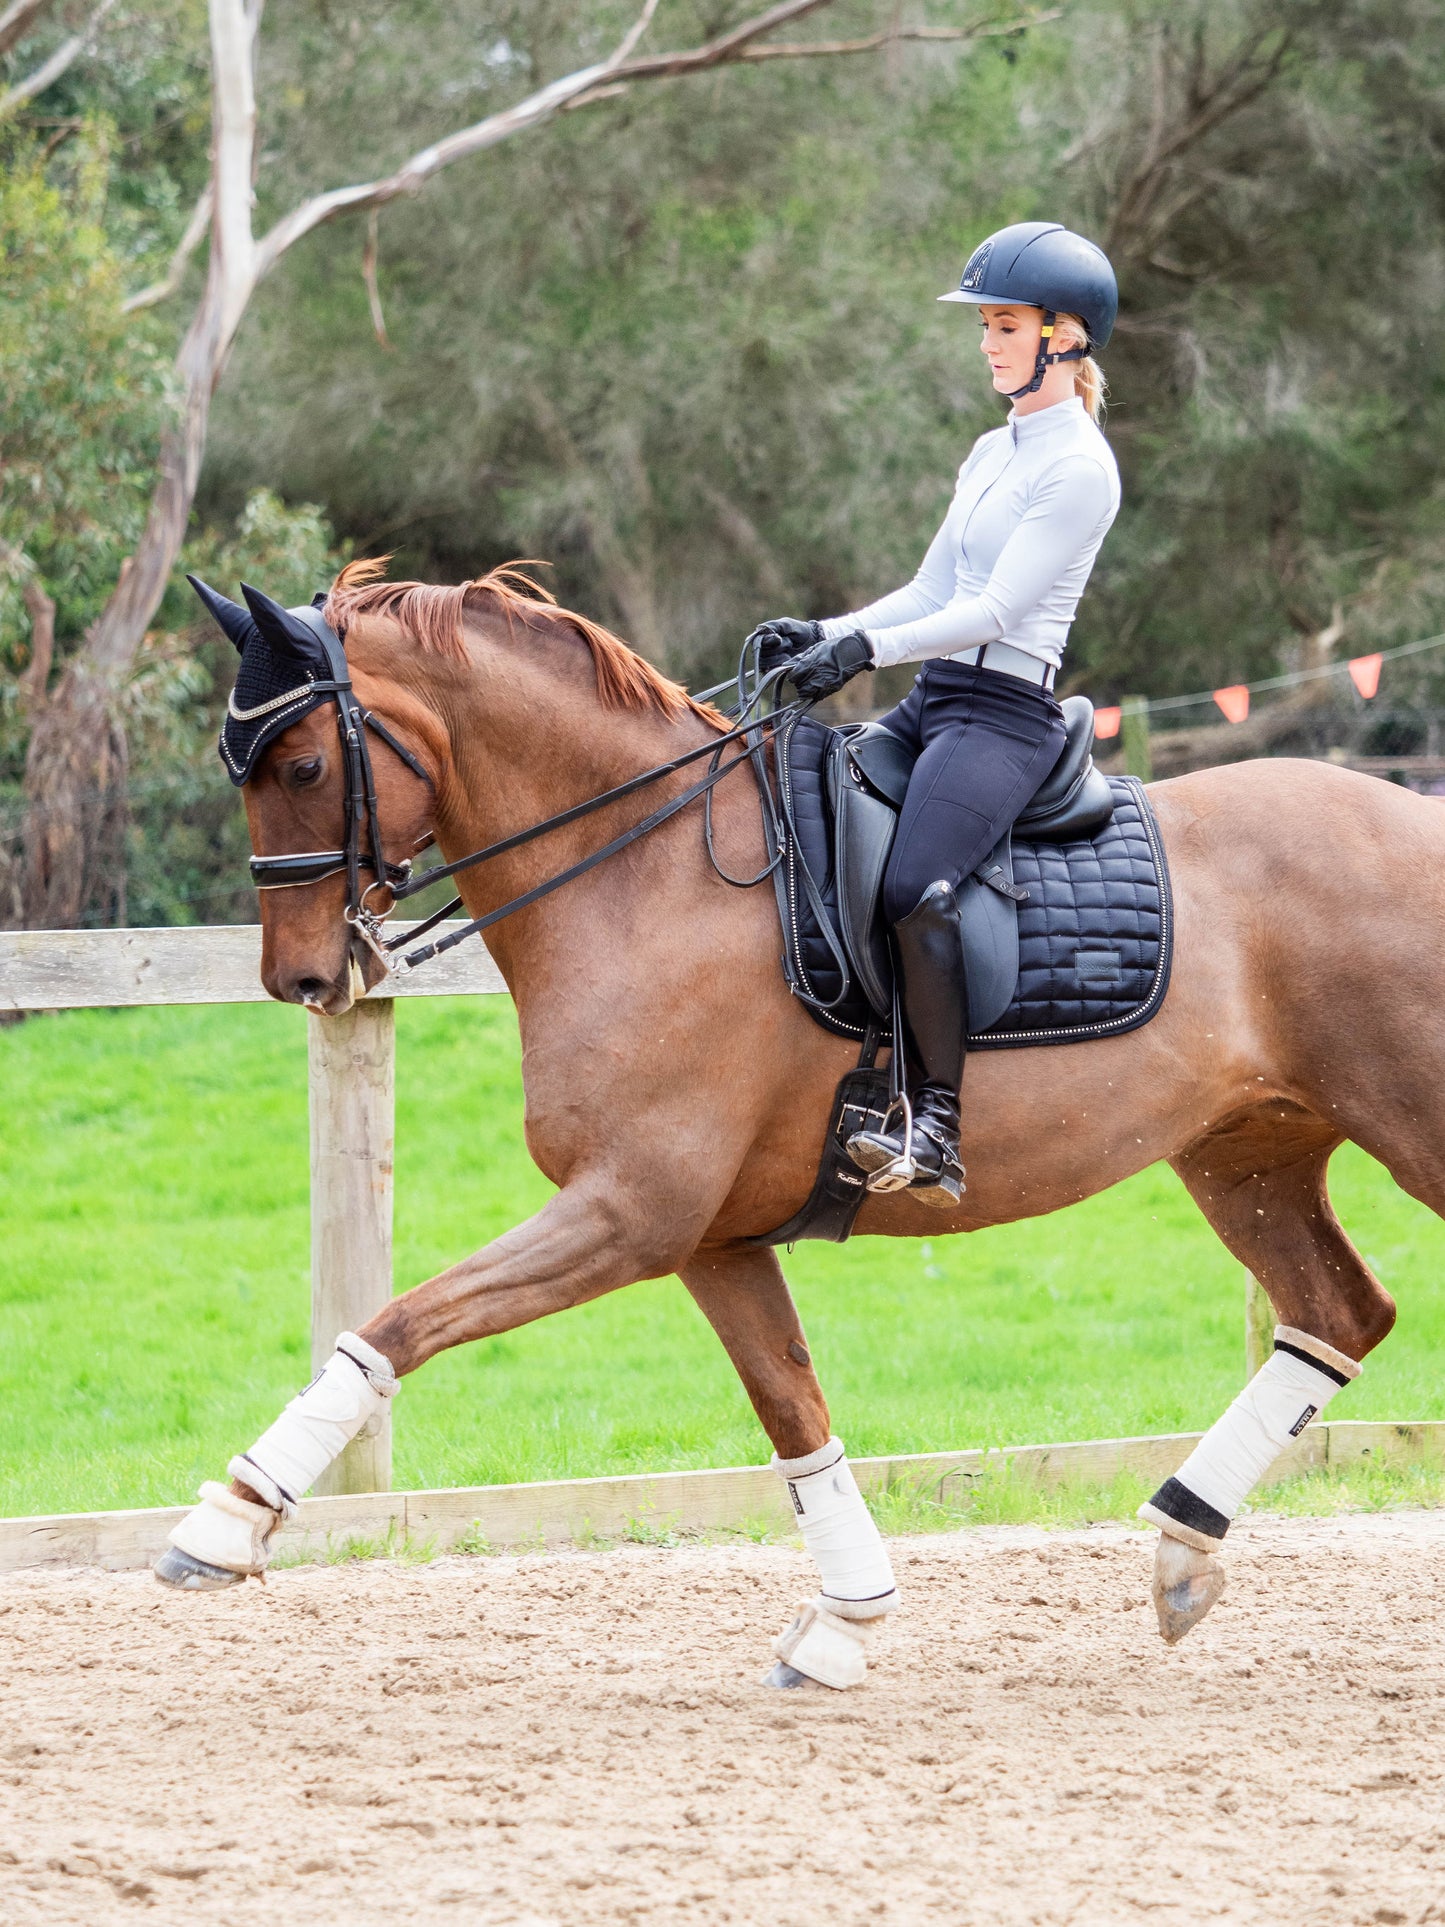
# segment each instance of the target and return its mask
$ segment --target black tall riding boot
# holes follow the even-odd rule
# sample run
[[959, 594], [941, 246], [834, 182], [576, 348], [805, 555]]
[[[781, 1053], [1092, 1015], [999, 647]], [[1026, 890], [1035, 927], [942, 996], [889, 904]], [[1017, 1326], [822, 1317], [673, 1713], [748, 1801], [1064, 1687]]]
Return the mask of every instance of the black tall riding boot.
[[[912, 1061], [922, 1073], [917, 1082], [908, 1081], [913, 1123], [910, 1148], [905, 1121], [886, 1132], [859, 1131], [849, 1141], [847, 1149], [853, 1162], [870, 1174], [869, 1190], [891, 1191], [906, 1184], [923, 1202], [946, 1209], [958, 1203], [964, 1188], [964, 1172], [959, 1153], [960, 1111], [959, 1096], [968, 1031], [967, 995], [958, 903], [950, 883], [940, 880], [929, 887], [913, 910], [894, 927], [894, 948], [909, 1047], [903, 1062]], [[909, 1148], [915, 1172], [907, 1177]]]

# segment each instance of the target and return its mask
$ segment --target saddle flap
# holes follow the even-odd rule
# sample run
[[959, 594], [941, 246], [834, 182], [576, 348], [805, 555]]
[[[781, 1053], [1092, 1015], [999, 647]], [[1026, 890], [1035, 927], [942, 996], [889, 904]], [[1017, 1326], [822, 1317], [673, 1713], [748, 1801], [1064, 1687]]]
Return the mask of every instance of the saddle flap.
[[958, 893], [970, 1032], [977, 1033], [997, 1022], [1011, 1004], [1017, 988], [1020, 964], [1018, 900], [984, 878], [998, 871], [1011, 890], [1014, 883], [1011, 833], [1006, 833], [975, 874], [965, 879]]
[[834, 870], [840, 931], [860, 984], [874, 1011], [885, 1012], [891, 1005], [892, 972], [886, 934], [879, 911], [883, 877], [896, 831], [898, 807], [875, 792], [851, 757], [851, 748], [858, 738], [839, 732], [828, 758], [828, 791], [833, 808]]

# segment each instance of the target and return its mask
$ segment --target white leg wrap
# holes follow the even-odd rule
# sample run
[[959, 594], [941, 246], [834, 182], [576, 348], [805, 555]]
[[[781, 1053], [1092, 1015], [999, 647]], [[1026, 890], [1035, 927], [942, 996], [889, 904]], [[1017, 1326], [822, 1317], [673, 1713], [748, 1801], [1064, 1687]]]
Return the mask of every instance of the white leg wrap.
[[398, 1381], [385, 1357], [354, 1334], [342, 1333], [331, 1359], [307, 1388], [289, 1403], [279, 1418], [247, 1453], [231, 1461], [227, 1471], [288, 1518], [294, 1515], [300, 1499], [352, 1439], [382, 1410], [396, 1389]]
[[1277, 1457], [1344, 1385], [1360, 1374], [1360, 1365], [1318, 1339], [1291, 1327], [1276, 1327], [1274, 1353], [1182, 1465], [1138, 1512], [1169, 1535], [1206, 1553], [1217, 1549], [1241, 1504]]
[[200, 1489], [201, 1502], [168, 1534], [168, 1543], [207, 1565], [235, 1573], [250, 1574], [263, 1572], [270, 1558], [272, 1540], [282, 1521], [278, 1512], [239, 1497], [217, 1482], [205, 1482]]
[[862, 1621], [893, 1611], [898, 1602], [894, 1578], [886, 1550], [849, 1467], [842, 1442], [833, 1437], [819, 1452], [795, 1460], [772, 1459], [773, 1467], [786, 1481], [806, 1546], [818, 1566], [822, 1584], [820, 1604], [835, 1618]]

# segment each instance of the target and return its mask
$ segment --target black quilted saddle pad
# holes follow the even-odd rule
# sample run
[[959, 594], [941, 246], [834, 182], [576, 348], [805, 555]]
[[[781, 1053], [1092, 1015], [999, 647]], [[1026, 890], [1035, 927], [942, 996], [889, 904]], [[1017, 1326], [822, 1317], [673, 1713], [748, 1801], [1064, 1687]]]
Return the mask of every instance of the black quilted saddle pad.
[[1019, 907], [1020, 969], [1016, 997], [998, 1023], [971, 1040], [975, 1048], [1002, 1048], [1072, 1042], [1120, 1034], [1142, 1024], [1158, 1010], [1168, 986], [1172, 947], [1172, 913], [1167, 865], [1152, 808], [1142, 785], [1132, 777], [1112, 777], [1116, 808], [1109, 824], [1092, 839], [1060, 843], [1014, 841], [1014, 878], [1030, 895]]
[[[1092, 839], [1058, 843], [1013, 841], [1014, 877], [1029, 895], [1019, 907], [1020, 973], [1014, 1001], [996, 1024], [970, 1038], [972, 1048], [1008, 1048], [1077, 1042], [1121, 1034], [1144, 1023], [1157, 1011], [1168, 988], [1172, 942], [1172, 912], [1166, 858], [1144, 787], [1133, 777], [1111, 777], [1116, 809], [1111, 822]], [[797, 849], [790, 849], [778, 882], [787, 939], [784, 968], [818, 1022], [837, 1033], [861, 1039], [873, 1016], [855, 982], [844, 986], [834, 950], [822, 934], [816, 908], [800, 878]], [[792, 821], [823, 907], [836, 934], [837, 905], [832, 868], [830, 813], [824, 796], [823, 763], [828, 731], [808, 718], [791, 743], [786, 775]]]

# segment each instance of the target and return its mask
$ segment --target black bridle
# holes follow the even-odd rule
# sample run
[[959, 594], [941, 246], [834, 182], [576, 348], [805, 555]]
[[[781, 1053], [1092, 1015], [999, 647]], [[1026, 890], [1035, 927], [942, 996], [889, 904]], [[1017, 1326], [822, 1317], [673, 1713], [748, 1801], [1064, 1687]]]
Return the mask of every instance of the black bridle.
[[[308, 886], [344, 872], [348, 883], [345, 918], [374, 949], [372, 926], [380, 921], [366, 907], [366, 896], [381, 884], [396, 893], [404, 888], [413, 873], [410, 860], [392, 864], [385, 859], [367, 731], [372, 730], [430, 787], [432, 779], [420, 761], [376, 717], [356, 700], [343, 645], [317, 610], [301, 609], [290, 612], [310, 629], [325, 651], [331, 677], [312, 681], [309, 690], [330, 699], [336, 707], [344, 777], [343, 848], [250, 858], [250, 874], [257, 890]], [[373, 879], [362, 888], [361, 870], [370, 869]]]
[[[436, 793], [434, 779], [415, 755], [355, 697], [343, 644], [316, 609], [291, 610], [322, 641], [331, 677], [311, 682], [311, 691], [336, 703], [343, 772], [343, 848], [250, 858], [250, 873], [258, 891], [315, 884], [344, 872], [347, 882], [346, 921], [390, 972], [398, 967], [395, 954], [464, 907], [459, 895], [401, 936], [385, 938], [384, 923], [390, 908], [442, 880], [507, 853], [619, 801], [706, 758], [712, 763], [704, 776], [587, 857], [437, 941], [408, 952], [400, 961], [412, 969], [545, 897], [651, 833], [697, 799], [706, 798], [706, 836], [709, 855], [720, 878], [739, 887], [753, 887], [771, 875], [782, 858], [782, 841], [762, 763], [763, 737], [811, 705], [797, 702], [761, 715], [760, 705], [785, 672], [782, 668], [760, 676], [755, 648], [749, 673], [747, 648], [736, 679], [738, 721], [731, 729], [592, 798], [451, 863], [414, 873], [410, 858], [394, 864], [385, 858], [367, 733], [369, 729]], [[758, 772], [771, 857], [753, 878], [733, 878], [719, 864], [712, 837], [711, 790], [730, 773], [751, 763]], [[367, 908], [366, 897], [378, 887], [389, 889], [393, 903], [381, 914]], [[724, 763], [721, 752], [738, 741], [745, 753]], [[733, 685], [725, 683], [702, 693], [704, 701]], [[362, 887], [361, 870], [371, 870], [371, 880]]]

